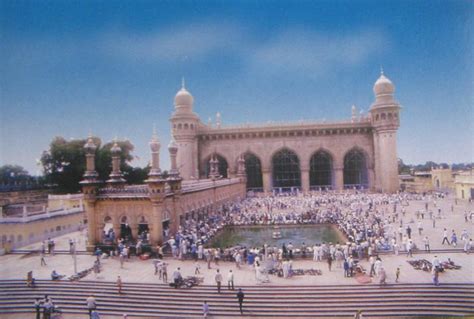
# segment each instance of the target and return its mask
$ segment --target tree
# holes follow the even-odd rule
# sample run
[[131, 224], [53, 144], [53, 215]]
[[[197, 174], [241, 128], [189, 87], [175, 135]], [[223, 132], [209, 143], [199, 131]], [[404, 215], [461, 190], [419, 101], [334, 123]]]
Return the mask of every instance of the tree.
[[[76, 192], [80, 190], [80, 186], [79, 182], [83, 179], [83, 175], [86, 167], [85, 152], [83, 147], [87, 139], [75, 139], [68, 141], [61, 137], [55, 137], [51, 143], [48, 151], [44, 151], [41, 157], [41, 161], [46, 179], [50, 184], [57, 185], [59, 192]], [[134, 168], [128, 164], [133, 159], [132, 152], [134, 148], [133, 144], [129, 141], [116, 141], [122, 150], [120, 157], [121, 159], [121, 169], [127, 182], [132, 183], [143, 183], [148, 171], [146, 168]], [[115, 142], [110, 142], [103, 145], [99, 138], [93, 138], [97, 147], [96, 154], [96, 169], [99, 175], [99, 179], [103, 181], [108, 180], [112, 167], [112, 158], [110, 149]]]
[[32, 178], [29, 174], [22, 166], [16, 165], [11, 165], [7, 164], [0, 167], [0, 184], [10, 185], [12, 184], [23, 183], [28, 181], [32, 179]]

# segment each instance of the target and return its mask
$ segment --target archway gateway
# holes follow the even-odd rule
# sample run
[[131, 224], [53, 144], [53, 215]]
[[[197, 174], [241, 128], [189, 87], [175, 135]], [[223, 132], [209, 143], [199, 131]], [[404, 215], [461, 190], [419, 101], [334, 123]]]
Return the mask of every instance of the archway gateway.
[[282, 149], [273, 155], [272, 160], [273, 187], [280, 187], [284, 188], [291, 187], [301, 187], [301, 178], [300, 163], [296, 153], [288, 149]]

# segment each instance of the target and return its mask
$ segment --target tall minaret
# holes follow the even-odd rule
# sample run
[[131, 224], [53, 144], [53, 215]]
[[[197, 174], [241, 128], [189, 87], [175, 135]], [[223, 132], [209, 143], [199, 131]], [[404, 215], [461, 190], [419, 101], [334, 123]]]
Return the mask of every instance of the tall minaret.
[[390, 192], [392, 193], [398, 191], [399, 187], [398, 172], [397, 139], [397, 130], [399, 126], [399, 119], [400, 105], [394, 98], [394, 94], [395, 88], [392, 82], [384, 75], [383, 70], [381, 70], [381, 75], [375, 83], [373, 88], [375, 95], [375, 102], [371, 105], [370, 112], [372, 125], [374, 129], [375, 173], [375, 188], [377, 191]]
[[90, 134], [87, 141], [84, 146], [84, 150], [86, 155], [86, 170], [83, 176], [84, 178], [80, 183], [84, 197], [85, 203], [85, 210], [88, 222], [88, 244], [86, 248], [89, 251], [93, 251], [98, 240], [99, 240], [100, 236], [98, 225], [97, 217], [95, 213], [95, 204], [97, 200], [97, 195], [98, 187], [101, 182], [97, 178], [98, 174], [95, 168], [95, 154], [97, 147], [95, 144], [91, 135]]
[[193, 96], [187, 91], [183, 80], [181, 89], [177, 93], [174, 100], [175, 109], [170, 120], [172, 127], [172, 135], [177, 145], [179, 151], [177, 153], [177, 168], [179, 171], [182, 178], [187, 180], [194, 176], [198, 168], [198, 149], [197, 132], [200, 121], [198, 115], [193, 112]]
[[114, 141], [114, 143], [111, 149], [112, 159], [112, 171], [109, 176], [110, 178], [111, 179], [107, 180], [107, 184], [111, 187], [122, 187], [125, 183], [126, 182], [123, 178], [122, 173], [120, 169], [120, 161], [121, 149], [117, 143], [117, 141]]
[[154, 128], [152, 138], [149, 144], [151, 152], [151, 168], [149, 174], [149, 179], [161, 179], [160, 159], [159, 156], [160, 146], [161, 146], [156, 132], [156, 128]]

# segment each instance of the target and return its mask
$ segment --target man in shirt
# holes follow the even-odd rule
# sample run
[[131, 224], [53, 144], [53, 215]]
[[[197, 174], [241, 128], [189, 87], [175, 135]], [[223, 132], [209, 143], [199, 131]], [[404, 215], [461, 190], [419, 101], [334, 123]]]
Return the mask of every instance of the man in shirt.
[[241, 288], [239, 288], [239, 290], [237, 294], [238, 301], [239, 305], [240, 313], [243, 314], [243, 308], [244, 294]]
[[234, 275], [232, 271], [233, 270], [229, 270], [227, 277], [228, 285], [228, 289], [230, 290], [234, 290]]
[[219, 269], [217, 269], [217, 272], [215, 276], [215, 279], [217, 286], [218, 293], [220, 293], [222, 280], [223, 280], [222, 275], [219, 271]]
[[175, 285], [175, 288], [178, 288], [180, 284], [180, 282], [182, 279], [181, 272], [180, 274], [180, 269], [178, 266], [177, 270], [174, 271], [172, 277], [173, 277], [173, 281]]
[[92, 318], [92, 311], [96, 309], [96, 301], [93, 294], [86, 299], [87, 309], [88, 309], [90, 318]]

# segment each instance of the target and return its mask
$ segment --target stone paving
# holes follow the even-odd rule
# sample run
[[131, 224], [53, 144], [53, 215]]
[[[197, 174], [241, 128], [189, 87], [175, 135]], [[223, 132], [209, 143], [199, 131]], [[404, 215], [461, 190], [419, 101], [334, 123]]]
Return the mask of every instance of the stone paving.
[[[412, 201], [406, 208], [405, 222], [415, 220], [410, 225], [413, 230], [412, 237], [418, 247], [423, 247], [422, 239], [426, 234], [430, 239], [431, 249], [449, 249], [449, 252], [426, 254], [421, 252], [408, 257], [401, 251], [398, 257], [392, 253], [385, 255], [381, 255], [383, 265], [387, 272], [387, 283], [393, 283], [395, 279], [395, 271], [398, 266], [401, 271], [399, 283], [431, 283], [431, 273], [419, 270], [415, 270], [406, 260], [424, 258], [431, 261], [435, 254], [443, 261], [449, 258], [462, 267], [460, 270], [448, 270], [440, 274], [440, 283], [474, 283], [474, 253], [468, 254], [461, 251], [463, 245], [460, 240], [457, 248], [442, 244], [443, 229], [447, 228], [450, 233], [453, 228], [459, 238], [462, 231], [466, 229], [470, 236], [474, 235], [474, 220], [465, 222], [464, 215], [465, 210], [474, 211], [474, 205], [466, 202], [455, 203], [453, 199], [437, 200], [437, 206], [442, 209], [442, 219], [437, 219], [435, 228], [428, 216], [421, 220], [424, 228], [422, 236], [418, 234], [417, 227], [418, 221], [415, 214], [417, 210], [424, 208], [426, 201]], [[53, 256], [46, 255], [46, 266], [40, 266], [40, 254], [29, 254], [25, 255], [11, 254], [0, 257], [0, 279], [17, 279], [26, 278], [26, 273], [32, 269], [36, 279], [50, 279], [51, 270], [55, 269], [59, 273], [69, 276], [74, 273], [74, 258], [70, 255], [61, 254]], [[128, 282], [150, 283], [163, 284], [154, 273], [154, 267], [151, 260], [143, 261], [135, 257], [125, 262], [122, 269], [118, 257], [102, 259], [103, 270], [97, 277], [93, 272], [83, 280], [115, 281], [119, 274], [122, 278], [126, 292]], [[346, 284], [361, 285], [353, 278], [344, 278], [343, 270], [333, 263], [332, 272], [328, 271], [327, 262], [315, 262], [309, 259], [305, 260], [294, 260], [293, 269], [301, 268], [306, 269], [313, 268], [322, 270], [323, 274], [319, 276], [296, 276], [285, 279], [273, 275], [269, 275], [270, 282], [260, 285], [289, 285], [294, 286], [307, 285]], [[200, 261], [200, 271], [206, 285], [215, 285], [214, 278], [217, 267], [223, 275], [225, 281], [228, 270], [233, 269], [236, 287], [257, 284], [253, 267], [247, 264], [237, 269], [234, 263], [220, 261], [219, 265], [211, 264], [212, 269], [208, 270], [205, 261]], [[57, 250], [68, 250], [70, 238], [76, 239], [78, 243], [78, 250], [84, 250], [86, 242], [85, 231], [70, 234], [55, 238]], [[168, 278], [178, 266], [183, 276], [194, 275], [195, 261], [181, 261], [170, 258], [164, 258], [168, 264]], [[79, 271], [92, 267], [95, 257], [90, 255], [77, 254], [77, 267]], [[24, 249], [38, 249], [41, 244], [37, 243], [21, 248]], [[361, 263], [366, 270], [370, 269], [368, 262], [364, 259]], [[64, 318], [75, 318], [73, 314]], [[431, 208], [434, 202], [430, 200], [429, 204]], [[378, 279], [374, 277], [372, 282], [376, 283]], [[0, 318], [11, 318], [5, 315]]]

